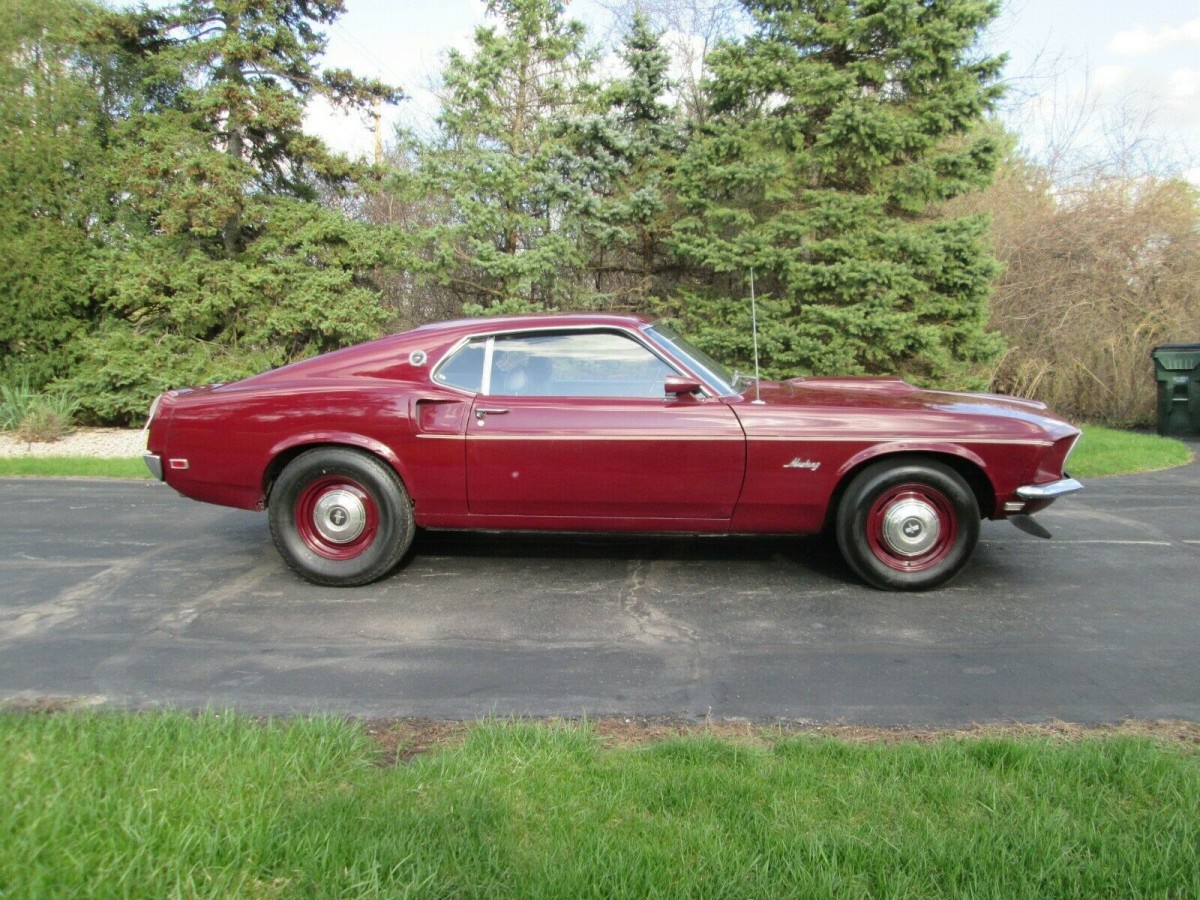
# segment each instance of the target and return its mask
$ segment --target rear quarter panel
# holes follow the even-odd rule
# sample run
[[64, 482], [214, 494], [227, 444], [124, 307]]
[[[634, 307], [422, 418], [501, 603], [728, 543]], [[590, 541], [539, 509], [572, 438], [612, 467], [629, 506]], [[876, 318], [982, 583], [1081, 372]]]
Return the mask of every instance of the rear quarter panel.
[[[262, 508], [267, 503], [268, 475], [273, 461], [295, 455], [309, 447], [326, 444], [358, 447], [383, 459], [395, 469], [416, 503], [455, 505], [465, 502], [465, 480], [461, 463], [462, 442], [420, 442], [414, 423], [416, 401], [412, 384], [375, 379], [308, 379], [257, 386], [232, 385], [194, 398], [180, 397], [170, 418], [165, 444], [167, 457], [187, 459], [187, 470], [167, 469], [167, 483], [182, 494], [203, 501], [249, 509]], [[447, 396], [436, 425], [444, 432], [464, 426], [469, 399]], [[457, 405], [463, 410], [457, 418], [452, 413]]]

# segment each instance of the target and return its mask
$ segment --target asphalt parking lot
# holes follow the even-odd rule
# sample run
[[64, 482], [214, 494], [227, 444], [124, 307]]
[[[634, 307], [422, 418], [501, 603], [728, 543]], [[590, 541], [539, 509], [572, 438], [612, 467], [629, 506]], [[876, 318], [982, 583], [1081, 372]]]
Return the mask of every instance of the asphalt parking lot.
[[1038, 517], [1056, 537], [1039, 541], [1004, 523], [985, 523], [981, 544], [965, 572], [946, 589], [919, 595], [885, 594], [859, 584], [826, 540], [560, 537], [421, 534], [408, 561], [390, 578], [366, 588], [336, 590], [308, 585], [288, 572], [271, 545], [265, 516], [197, 504], [154, 482], [0, 478], [0, 699], [21, 704], [49, 697], [120, 707], [232, 707], [254, 714], [322, 711], [368, 716], [617, 715], [738, 718], [887, 725], [933, 725], [1061, 719], [1089, 723], [1133, 718], [1200, 718], [1200, 464], [1166, 472], [1095, 481]]

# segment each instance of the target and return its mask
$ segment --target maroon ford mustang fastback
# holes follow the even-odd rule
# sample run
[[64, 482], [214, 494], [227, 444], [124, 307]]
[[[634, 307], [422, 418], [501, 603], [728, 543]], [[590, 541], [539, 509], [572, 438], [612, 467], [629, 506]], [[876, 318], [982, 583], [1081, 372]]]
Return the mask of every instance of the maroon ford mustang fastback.
[[417, 526], [432, 529], [482, 529], [719, 534], [808, 534], [832, 527], [845, 560], [865, 581], [884, 589], [924, 589], [943, 583], [964, 566], [978, 539], [981, 518], [1014, 518], [1030, 531], [1041, 529], [1026, 517], [1081, 486], [1063, 472], [1079, 431], [1035, 402], [999, 396], [928, 391], [891, 378], [800, 378], [778, 383], [736, 377], [663, 325], [632, 315], [567, 314], [443, 322], [289, 365], [236, 383], [165, 392], [151, 408], [146, 460], [153, 473], [186, 497], [246, 509], [267, 509], [273, 538], [286, 563], [310, 582], [357, 586], [385, 576], [407, 552]]

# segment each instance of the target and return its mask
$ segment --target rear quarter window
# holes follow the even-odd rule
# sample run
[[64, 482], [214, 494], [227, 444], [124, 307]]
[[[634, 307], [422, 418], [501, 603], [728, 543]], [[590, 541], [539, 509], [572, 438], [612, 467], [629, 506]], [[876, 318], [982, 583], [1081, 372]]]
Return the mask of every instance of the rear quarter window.
[[485, 341], [479, 340], [470, 342], [454, 352], [452, 356], [439, 365], [434, 373], [433, 379], [435, 383], [449, 386], [476, 393], [480, 392], [482, 388]]

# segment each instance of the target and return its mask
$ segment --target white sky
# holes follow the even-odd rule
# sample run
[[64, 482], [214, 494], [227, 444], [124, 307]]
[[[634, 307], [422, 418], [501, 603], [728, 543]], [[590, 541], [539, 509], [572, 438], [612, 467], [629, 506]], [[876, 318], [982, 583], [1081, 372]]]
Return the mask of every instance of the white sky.
[[[1142, 152], [1159, 162], [1165, 157], [1200, 185], [1200, 0], [1007, 0], [1004, 11], [988, 36], [988, 50], [1010, 55], [1006, 73], [1011, 83], [1008, 118], [1032, 150], [1042, 153], [1049, 139], [1062, 145], [1065, 134], [1072, 131], [1074, 151], [1098, 153], [1113, 134], [1133, 132], [1143, 138]], [[485, 21], [482, 0], [347, 0], [347, 13], [332, 27], [325, 63], [399, 84], [411, 98], [385, 115], [387, 139], [396, 120], [419, 126], [429, 121], [437, 105], [428, 88], [436, 80], [446, 47], [470, 50], [474, 28]], [[309, 125], [336, 148], [355, 154], [370, 154], [374, 142], [368, 123], [324, 109], [313, 110]], [[575, 0], [568, 5], [568, 13], [585, 21], [596, 39], [608, 25], [608, 17], [594, 0]]]

